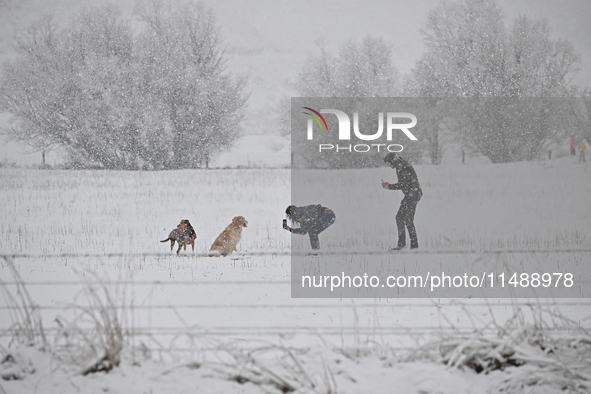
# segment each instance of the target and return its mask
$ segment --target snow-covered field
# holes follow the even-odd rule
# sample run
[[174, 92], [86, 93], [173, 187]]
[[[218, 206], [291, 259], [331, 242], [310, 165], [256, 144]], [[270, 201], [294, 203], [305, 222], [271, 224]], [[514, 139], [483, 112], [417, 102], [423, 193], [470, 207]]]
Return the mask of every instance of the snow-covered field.
[[[204, 392], [274, 392], [278, 391], [360, 393], [480, 393], [510, 387], [511, 377], [545, 371], [542, 363], [483, 374], [442, 365], [442, 355], [420, 357], [419, 347], [455, 335], [476, 336], [480, 329], [493, 336], [516, 312], [523, 336], [533, 327], [548, 329], [548, 338], [562, 331], [570, 318], [583, 348], [589, 337], [576, 330], [589, 327], [589, 299], [531, 300], [499, 299], [292, 299], [290, 285], [290, 235], [280, 228], [286, 205], [309, 202], [291, 201], [289, 169], [195, 170], [162, 172], [56, 171], [1, 169], [0, 253], [20, 255], [3, 262], [0, 272], [5, 297], [0, 305], [0, 350], [4, 356], [8, 350], [26, 367], [28, 358], [35, 371], [21, 380], [0, 382], [7, 393], [52, 392]], [[417, 210], [416, 223], [423, 250], [560, 249], [591, 249], [591, 228], [588, 199], [591, 194], [590, 167], [568, 157], [553, 161], [499, 165], [416, 166], [425, 194]], [[19, 317], [7, 308], [10, 293], [18, 299], [11, 267], [20, 275], [34, 304], [38, 305], [51, 352], [40, 352], [37, 347], [17, 347], [7, 330]], [[108, 373], [76, 375], [102, 353], [95, 348], [102, 338], [95, 330], [99, 315], [92, 310], [102, 304], [106, 310], [113, 306], [124, 334], [121, 366]], [[238, 246], [239, 253], [225, 258], [201, 258], [220, 231], [238, 214], [250, 221]], [[389, 231], [394, 241], [396, 229], [393, 220], [400, 196], [382, 191], [378, 182], [374, 190], [357, 190], [369, 205], [385, 213], [385, 226], [376, 226], [375, 232]], [[197, 234], [196, 251], [182, 251], [178, 257], [162, 241], [183, 217], [191, 220]], [[343, 247], [339, 225], [346, 225], [346, 215], [339, 215], [338, 202], [328, 202], [342, 219], [320, 236], [326, 248]], [[563, 267], [591, 262], [591, 253], [582, 251], [552, 255]], [[564, 382], [542, 384], [516, 388], [514, 392], [559, 392]], [[560, 375], [569, 382], [585, 382], [588, 386], [591, 369], [587, 352], [578, 376]], [[390, 168], [364, 170], [368, 179], [395, 179]], [[444, 263], [486, 256], [449, 254], [427, 255]], [[508, 253], [501, 257], [526, 264], [538, 255]], [[342, 172], [336, 172], [333, 187], [340, 185], [349, 194]], [[542, 314], [535, 304], [555, 314]], [[343, 242], [354, 249], [355, 239]], [[373, 235], [365, 233], [360, 245]], [[529, 315], [528, 301], [536, 312]]]

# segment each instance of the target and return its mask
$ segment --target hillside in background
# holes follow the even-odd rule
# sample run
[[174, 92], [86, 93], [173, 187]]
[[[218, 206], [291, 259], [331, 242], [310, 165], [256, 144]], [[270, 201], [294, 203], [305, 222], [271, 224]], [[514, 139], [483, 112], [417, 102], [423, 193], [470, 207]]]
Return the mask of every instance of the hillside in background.
[[[282, 139], [277, 134], [273, 117], [274, 107], [279, 98], [294, 93], [290, 83], [296, 76], [306, 58], [318, 51], [317, 41], [321, 39], [329, 50], [334, 51], [347, 39], [358, 39], [368, 35], [385, 38], [393, 47], [396, 66], [402, 74], [408, 73], [423, 50], [420, 30], [425, 24], [427, 12], [438, 4], [440, 0], [419, 0], [412, 2], [384, 0], [361, 2], [350, 0], [331, 0], [319, 2], [306, 0], [296, 2], [287, 0], [204, 0], [205, 4], [214, 10], [221, 25], [229, 59], [229, 70], [250, 76], [250, 96], [248, 112], [244, 125], [247, 140], [238, 143], [232, 158], [240, 157], [243, 166], [254, 156], [262, 159], [269, 156], [269, 165], [278, 162], [276, 154], [284, 157], [288, 151], [288, 140]], [[523, 12], [535, 18], [545, 17], [549, 20], [554, 36], [571, 40], [581, 57], [581, 71], [577, 78], [578, 84], [591, 85], [591, 50], [588, 44], [591, 34], [591, 26], [588, 22], [591, 14], [591, 2], [584, 0], [559, 1], [555, 0], [503, 0], [499, 1], [508, 20]], [[43, 14], [51, 14], [64, 25], [72, 15], [82, 8], [110, 3], [104, 0], [0, 0], [0, 62], [15, 55], [11, 45], [14, 35], [24, 31], [29, 24]], [[40, 152], [28, 156], [26, 147], [9, 143], [0, 147], [0, 161], [14, 162], [20, 165], [39, 163], [41, 159]], [[125, 14], [132, 14], [135, 1], [125, 0], [117, 3]], [[47, 159], [50, 164], [56, 163], [56, 153], [50, 152]], [[0, 118], [0, 127], [7, 125], [8, 117], [4, 113]], [[236, 162], [222, 157], [219, 165]], [[252, 146], [257, 146], [256, 151], [244, 152]], [[269, 139], [260, 135], [272, 135]]]

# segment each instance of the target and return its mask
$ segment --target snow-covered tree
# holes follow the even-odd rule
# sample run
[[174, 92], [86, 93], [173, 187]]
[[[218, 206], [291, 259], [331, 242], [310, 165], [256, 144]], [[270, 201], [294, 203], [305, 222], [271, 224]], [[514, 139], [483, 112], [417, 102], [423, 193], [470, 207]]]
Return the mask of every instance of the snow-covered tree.
[[[568, 41], [551, 39], [547, 21], [533, 21], [525, 16], [517, 16], [509, 28], [505, 27], [502, 10], [495, 0], [461, 0], [442, 3], [429, 14], [426, 27], [423, 32], [426, 50], [413, 70], [418, 95], [424, 97], [448, 98], [452, 97], [472, 97], [464, 100], [438, 100], [440, 106], [439, 111], [454, 117], [463, 144], [487, 156], [494, 162], [503, 162], [536, 158], [547, 140], [556, 138], [554, 120], [550, 115], [556, 112], [557, 101], [541, 99], [545, 97], [566, 97], [578, 57]], [[500, 100], [491, 97], [503, 97], [508, 99]], [[522, 99], [529, 97], [539, 98], [534, 100]]]
[[149, 116], [142, 126], [149, 132], [163, 136], [172, 148], [165, 160], [168, 168], [180, 168], [206, 166], [215, 155], [228, 148], [239, 134], [243, 108], [246, 100], [243, 94], [246, 79], [232, 77], [225, 72], [225, 58], [219, 28], [213, 12], [198, 4], [177, 5], [172, 2], [152, 1], [137, 11], [145, 25], [138, 39], [139, 73], [141, 77], [140, 90], [145, 95], [145, 105], [160, 116]]
[[[359, 41], [350, 40], [341, 46], [337, 55], [330, 53], [322, 42], [319, 43], [320, 53], [309, 57], [299, 73], [295, 83], [297, 97], [324, 97], [345, 99], [339, 101], [339, 109], [351, 115], [357, 111], [360, 116], [359, 122], [365, 130], [377, 130], [378, 126], [377, 112], [372, 107], [372, 101], [366, 98], [382, 98], [399, 96], [400, 91], [398, 73], [394, 65], [392, 48], [382, 39], [369, 36]], [[329, 155], [312, 152], [298, 151], [297, 146], [292, 145], [292, 150], [301, 155], [303, 160], [311, 167], [355, 168], [382, 165], [383, 153], [373, 153], [346, 155], [346, 154]], [[289, 117], [290, 111], [278, 109], [280, 123], [286, 135], [290, 126]], [[318, 133], [317, 138], [319, 143], [330, 142], [331, 135]], [[336, 120], [328, 116], [327, 121], [332, 122]], [[337, 128], [336, 123], [332, 126], [329, 122], [329, 128]], [[282, 105], [289, 104], [285, 100]]]
[[585, 140], [591, 143], [591, 88], [577, 88], [571, 90], [571, 97], [568, 101], [568, 109], [567, 114], [569, 115], [567, 119], [565, 119], [565, 126], [567, 124], [566, 135], [573, 136], [579, 140]]
[[339, 54], [335, 56], [328, 52], [324, 45], [320, 43], [320, 54], [309, 57], [298, 76], [296, 84], [298, 96], [303, 97], [390, 97], [395, 96], [398, 91], [396, 85], [398, 77], [398, 73], [393, 63], [393, 54], [391, 49], [382, 39], [369, 36], [359, 42], [351, 40], [340, 47]]
[[229, 146], [238, 134], [241, 111], [245, 101], [242, 93], [244, 81], [225, 73], [224, 56], [218, 27], [212, 12], [200, 6], [179, 6], [154, 0], [139, 11], [145, 25], [134, 35], [129, 21], [124, 19], [116, 7], [105, 6], [84, 10], [74, 18], [68, 28], [60, 30], [50, 17], [45, 17], [31, 26], [16, 42], [19, 57], [3, 64], [0, 85], [0, 107], [13, 116], [11, 126], [7, 131], [12, 137], [39, 149], [61, 146], [67, 151], [70, 164], [84, 166], [97, 166], [108, 169], [161, 169], [190, 168], [206, 165], [213, 156]]
[[16, 48], [21, 56], [3, 64], [0, 97], [2, 108], [13, 115], [11, 128], [8, 130], [11, 136], [40, 149], [45, 149], [58, 145], [66, 148], [72, 161], [99, 164], [106, 168], [127, 168], [136, 159], [119, 141], [125, 138], [125, 114], [117, 109], [125, 100], [125, 92], [130, 88], [125, 77], [129, 72], [132, 39], [128, 25], [123, 21], [117, 10], [111, 7], [82, 12], [71, 28], [61, 32], [50, 17], [44, 17], [30, 27], [25, 35], [16, 40]]

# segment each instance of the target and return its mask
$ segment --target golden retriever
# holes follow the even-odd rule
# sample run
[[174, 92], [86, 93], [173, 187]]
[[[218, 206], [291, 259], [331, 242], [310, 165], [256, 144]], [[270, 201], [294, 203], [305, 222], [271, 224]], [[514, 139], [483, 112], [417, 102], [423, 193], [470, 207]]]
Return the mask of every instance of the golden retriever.
[[242, 216], [235, 216], [232, 221], [220, 234], [213, 243], [210, 249], [210, 256], [214, 256], [218, 255], [225, 256], [232, 253], [233, 251], [237, 251], [236, 248], [237, 243], [240, 241], [243, 227], [247, 227], [248, 221]]

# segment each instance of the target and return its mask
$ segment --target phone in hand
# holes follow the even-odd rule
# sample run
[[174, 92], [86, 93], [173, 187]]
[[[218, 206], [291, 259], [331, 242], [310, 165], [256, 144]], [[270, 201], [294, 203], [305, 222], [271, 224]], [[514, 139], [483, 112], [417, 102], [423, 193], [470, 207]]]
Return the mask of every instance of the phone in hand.
[[287, 220], [285, 219], [283, 219], [283, 229], [287, 229]]

